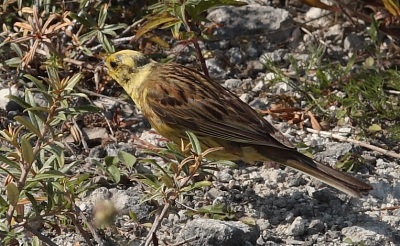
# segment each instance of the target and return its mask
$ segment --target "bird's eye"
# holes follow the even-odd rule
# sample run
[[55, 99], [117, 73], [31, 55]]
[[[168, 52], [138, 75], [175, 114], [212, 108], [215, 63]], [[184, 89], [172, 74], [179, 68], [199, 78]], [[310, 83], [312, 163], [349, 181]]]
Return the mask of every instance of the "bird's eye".
[[117, 63], [113, 61], [112, 61], [109, 63], [112, 68], [115, 69], [117, 68]]

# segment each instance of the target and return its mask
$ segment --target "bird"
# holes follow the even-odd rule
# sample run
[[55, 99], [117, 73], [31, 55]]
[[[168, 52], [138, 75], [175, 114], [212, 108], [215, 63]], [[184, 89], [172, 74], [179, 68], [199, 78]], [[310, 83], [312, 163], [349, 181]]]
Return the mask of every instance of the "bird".
[[139, 51], [129, 50], [122, 50], [107, 56], [104, 62], [109, 76], [121, 85], [150, 124], [159, 134], [180, 145], [182, 140], [188, 144], [187, 130], [196, 135], [203, 150], [216, 147], [222, 147], [223, 149], [211, 153], [206, 157], [213, 160], [241, 160], [247, 163], [273, 161], [295, 169], [311, 176], [351, 196], [360, 198], [370, 190], [372, 190], [372, 186], [345, 173], [318, 162], [298, 152], [296, 147], [278, 130], [256, 111], [231, 92], [215, 81], [207, 77], [196, 70], [177, 63], [160, 63], [152, 60]]

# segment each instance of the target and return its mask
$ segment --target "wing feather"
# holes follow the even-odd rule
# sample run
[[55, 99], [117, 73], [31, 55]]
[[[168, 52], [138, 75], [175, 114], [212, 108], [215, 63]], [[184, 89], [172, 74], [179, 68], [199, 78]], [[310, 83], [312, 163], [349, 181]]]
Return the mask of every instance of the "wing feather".
[[[263, 145], [285, 149], [294, 149], [293, 145], [276, 129], [254, 110], [236, 96], [228, 91], [216, 82], [209, 79], [193, 70], [178, 64], [164, 64], [157, 67], [149, 76], [147, 80], [147, 93], [146, 98], [149, 108], [165, 123], [172, 127], [180, 127], [192, 132], [200, 136], [208, 136], [229, 141], [239, 142], [249, 144]], [[187, 95], [186, 91], [193, 91], [193, 94]], [[161, 84], [159, 79], [164, 80]]]

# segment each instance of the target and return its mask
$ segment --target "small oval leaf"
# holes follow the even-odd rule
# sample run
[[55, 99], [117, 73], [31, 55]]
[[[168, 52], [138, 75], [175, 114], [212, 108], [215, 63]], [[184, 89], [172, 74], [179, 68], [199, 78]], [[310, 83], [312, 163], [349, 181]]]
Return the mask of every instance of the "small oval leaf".
[[373, 124], [367, 129], [370, 131], [377, 132], [382, 130], [381, 126], [377, 124]]
[[136, 162], [137, 158], [131, 154], [124, 151], [119, 151], [118, 154], [118, 159], [122, 162], [127, 166], [131, 168], [133, 167], [133, 166]]
[[31, 144], [30, 144], [28, 139], [24, 137], [22, 137], [21, 142], [21, 146], [22, 156], [25, 162], [29, 164], [29, 165], [33, 163], [34, 159], [33, 146], [32, 148]]
[[7, 197], [10, 205], [14, 207], [17, 205], [19, 198], [19, 191], [17, 187], [14, 183], [9, 183], [6, 187]]
[[120, 181], [120, 170], [114, 165], [107, 167], [107, 170], [112, 179], [115, 183], [119, 183]]
[[21, 116], [15, 116], [14, 119], [20, 123], [20, 124], [24, 126], [29, 130], [34, 133], [40, 138], [42, 138], [42, 135], [39, 129], [38, 129], [28, 120], [25, 117]]
[[198, 155], [202, 154], [200, 153], [202, 152], [200, 143], [196, 136], [191, 132], [187, 131], [186, 132], [186, 133], [189, 139], [192, 146], [193, 151]]

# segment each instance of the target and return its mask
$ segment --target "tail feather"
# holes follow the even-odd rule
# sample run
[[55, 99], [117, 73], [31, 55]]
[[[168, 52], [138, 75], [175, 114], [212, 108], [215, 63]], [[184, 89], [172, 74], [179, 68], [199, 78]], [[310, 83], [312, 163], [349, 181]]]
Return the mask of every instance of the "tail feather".
[[370, 185], [363, 182], [349, 175], [325, 165], [320, 163], [316, 162], [310, 158], [298, 152], [292, 152], [288, 157], [288, 153], [286, 151], [285, 155], [285, 159], [277, 160], [276, 161], [303, 172], [343, 192], [351, 196], [361, 198], [363, 193], [367, 193], [368, 191], [374, 189]]

